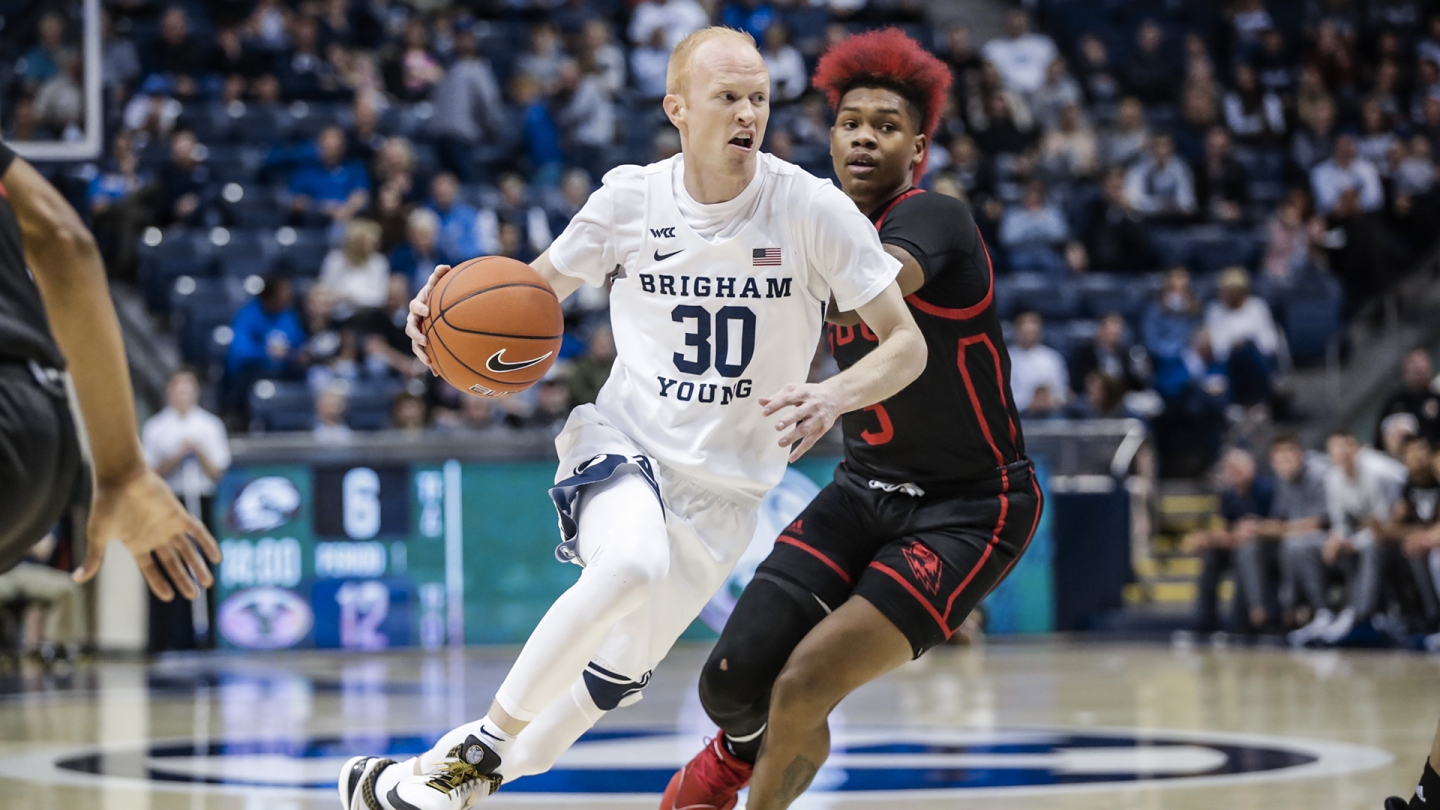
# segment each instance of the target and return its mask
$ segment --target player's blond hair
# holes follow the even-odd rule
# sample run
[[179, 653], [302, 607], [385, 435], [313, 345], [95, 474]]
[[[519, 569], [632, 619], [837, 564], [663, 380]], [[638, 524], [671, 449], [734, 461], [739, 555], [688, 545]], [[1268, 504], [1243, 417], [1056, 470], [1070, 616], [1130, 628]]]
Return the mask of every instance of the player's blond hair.
[[666, 90], [667, 94], [682, 94], [689, 80], [694, 54], [707, 41], [729, 38], [738, 43], [743, 43], [758, 52], [758, 47], [753, 37], [747, 32], [723, 26], [710, 26], [694, 32], [683, 39], [672, 51], [667, 65]]

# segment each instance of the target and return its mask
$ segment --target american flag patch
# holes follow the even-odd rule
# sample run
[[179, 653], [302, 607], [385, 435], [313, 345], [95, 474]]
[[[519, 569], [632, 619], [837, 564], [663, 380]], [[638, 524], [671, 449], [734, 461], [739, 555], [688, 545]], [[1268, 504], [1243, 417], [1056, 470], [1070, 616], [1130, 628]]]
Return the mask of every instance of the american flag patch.
[[757, 267], [762, 266], [781, 266], [781, 248], [757, 248], [752, 250], [752, 265]]

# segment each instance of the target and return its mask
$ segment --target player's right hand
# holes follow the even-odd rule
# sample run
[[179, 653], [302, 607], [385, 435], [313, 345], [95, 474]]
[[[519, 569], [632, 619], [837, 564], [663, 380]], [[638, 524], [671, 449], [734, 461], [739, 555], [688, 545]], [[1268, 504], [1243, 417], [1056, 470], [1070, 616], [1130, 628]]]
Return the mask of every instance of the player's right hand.
[[[187, 600], [199, 596], [196, 580], [204, 587], [213, 586], [214, 580], [206, 561], [213, 564], [221, 561], [221, 550], [210, 532], [182, 506], [164, 480], [148, 468], [119, 484], [97, 485], [88, 526], [89, 547], [84, 564], [74, 575], [75, 581], [83, 583], [94, 577], [104, 561], [106, 547], [111, 540], [119, 540], [133, 555], [147, 584], [159, 599], [168, 602], [175, 597], [175, 587]], [[174, 588], [159, 571], [162, 567], [169, 575]]]
[[428, 304], [429, 297], [437, 281], [451, 270], [451, 265], [436, 265], [436, 267], [422, 289], [410, 303], [406, 326], [406, 334], [412, 339], [412, 351], [431, 373], [435, 373], [425, 349], [426, 339], [420, 326], [421, 320], [430, 315]]

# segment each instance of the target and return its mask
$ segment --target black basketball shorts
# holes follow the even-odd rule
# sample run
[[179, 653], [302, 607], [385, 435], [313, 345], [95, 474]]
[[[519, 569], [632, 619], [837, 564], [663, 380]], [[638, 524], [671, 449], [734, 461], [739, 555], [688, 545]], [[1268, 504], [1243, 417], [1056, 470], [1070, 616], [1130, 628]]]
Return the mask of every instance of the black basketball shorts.
[[1037, 527], [1044, 500], [1028, 460], [1008, 466], [993, 487], [976, 487], [961, 494], [935, 495], [868, 479], [840, 465], [833, 480], [780, 536], [757, 573], [794, 583], [832, 611], [852, 595], [860, 595], [882, 612], [909, 640], [916, 657], [951, 637], [982, 599], [1002, 581], [1026, 549]]
[[0, 360], [0, 573], [10, 568], [55, 526], [76, 495], [83, 464], [79, 442], [62, 383], [57, 380], [39, 380], [29, 364]]

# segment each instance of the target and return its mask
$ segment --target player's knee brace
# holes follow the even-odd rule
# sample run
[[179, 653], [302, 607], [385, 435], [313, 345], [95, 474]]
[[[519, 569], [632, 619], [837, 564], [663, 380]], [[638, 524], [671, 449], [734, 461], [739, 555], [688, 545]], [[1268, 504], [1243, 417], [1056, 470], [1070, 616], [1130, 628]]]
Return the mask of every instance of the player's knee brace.
[[812, 599], [813, 609], [803, 601], [807, 595], [792, 584], [767, 578], [762, 575], [750, 583], [738, 602], [721, 636], [702, 671], [699, 690], [702, 704], [711, 718], [730, 735], [750, 734], [764, 724], [772, 686], [798, 642], [826, 615]]

